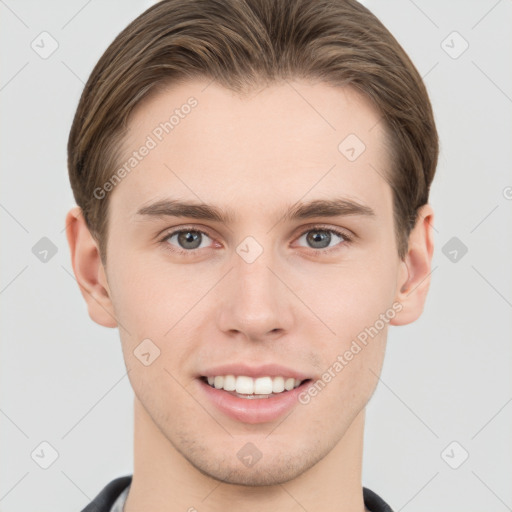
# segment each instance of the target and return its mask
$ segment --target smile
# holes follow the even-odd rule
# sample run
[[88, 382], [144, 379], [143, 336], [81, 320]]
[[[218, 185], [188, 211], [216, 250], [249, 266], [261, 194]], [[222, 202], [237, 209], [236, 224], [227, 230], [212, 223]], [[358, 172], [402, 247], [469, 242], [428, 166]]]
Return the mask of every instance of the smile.
[[298, 396], [313, 383], [313, 379], [297, 379], [283, 375], [272, 376], [251, 377], [244, 375], [225, 374], [227, 375], [203, 376], [195, 379], [199, 386], [198, 392], [221, 413], [238, 422], [253, 424], [272, 422], [290, 413], [292, 409], [299, 404]]
[[248, 399], [268, 398], [277, 394], [292, 390], [301, 385], [303, 381], [292, 377], [278, 376], [273, 377], [267, 376], [254, 378], [242, 375], [237, 376], [233, 375], [219, 375], [217, 376], [209, 376], [204, 378], [209, 385], [213, 388], [226, 391], [235, 396]]

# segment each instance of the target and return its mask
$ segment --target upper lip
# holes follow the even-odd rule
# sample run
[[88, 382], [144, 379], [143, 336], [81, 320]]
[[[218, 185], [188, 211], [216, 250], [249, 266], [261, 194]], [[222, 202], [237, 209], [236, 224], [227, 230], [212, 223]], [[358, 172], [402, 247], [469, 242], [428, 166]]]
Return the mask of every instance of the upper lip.
[[269, 376], [270, 377], [275, 377], [279, 376], [291, 378], [292, 377], [299, 380], [306, 380], [310, 378], [306, 373], [290, 368], [278, 364], [270, 363], [254, 366], [247, 365], [246, 363], [233, 363], [220, 365], [206, 369], [201, 374], [201, 376], [208, 377], [229, 375], [242, 376], [246, 376], [254, 378]]

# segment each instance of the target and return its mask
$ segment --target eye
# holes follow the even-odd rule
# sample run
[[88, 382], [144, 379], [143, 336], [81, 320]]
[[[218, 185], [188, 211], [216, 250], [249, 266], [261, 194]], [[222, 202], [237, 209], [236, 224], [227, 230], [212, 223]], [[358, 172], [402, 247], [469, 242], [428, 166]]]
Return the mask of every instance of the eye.
[[[309, 244], [310, 249], [328, 250], [325, 252], [330, 252], [331, 249], [343, 242], [343, 245], [349, 244], [352, 240], [351, 236], [344, 232], [336, 229], [319, 226], [315, 226], [302, 233], [302, 234], [298, 240], [305, 238], [306, 243]], [[341, 242], [336, 243], [336, 239], [341, 239]], [[334, 245], [330, 244], [334, 241]]]
[[[178, 253], [187, 255], [194, 252], [194, 250], [205, 248], [209, 245], [204, 243], [206, 238], [211, 239], [205, 232], [195, 229], [180, 229], [167, 234], [161, 241], [164, 244], [173, 246], [170, 250]], [[172, 242], [174, 238], [175, 243]]]
[[[199, 249], [211, 247], [212, 238], [205, 232], [197, 229], [189, 228], [183, 228], [168, 233], [159, 241], [171, 252], [186, 256], [194, 256]], [[333, 250], [337, 250], [337, 246], [343, 246], [351, 243], [352, 237], [344, 231], [324, 226], [314, 226], [303, 232], [297, 240], [305, 239], [308, 248], [313, 250], [317, 253], [330, 252]]]

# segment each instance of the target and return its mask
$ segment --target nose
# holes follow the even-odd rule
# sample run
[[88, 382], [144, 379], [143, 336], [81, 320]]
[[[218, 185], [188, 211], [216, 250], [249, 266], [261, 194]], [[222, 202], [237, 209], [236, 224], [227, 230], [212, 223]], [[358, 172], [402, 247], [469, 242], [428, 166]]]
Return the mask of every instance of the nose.
[[262, 341], [277, 338], [290, 331], [293, 319], [292, 308], [293, 294], [284, 283], [283, 272], [279, 272], [275, 263], [269, 252], [264, 251], [255, 261], [249, 263], [235, 253], [234, 258], [234, 266], [225, 279], [218, 295], [218, 327], [225, 333], [254, 341]]

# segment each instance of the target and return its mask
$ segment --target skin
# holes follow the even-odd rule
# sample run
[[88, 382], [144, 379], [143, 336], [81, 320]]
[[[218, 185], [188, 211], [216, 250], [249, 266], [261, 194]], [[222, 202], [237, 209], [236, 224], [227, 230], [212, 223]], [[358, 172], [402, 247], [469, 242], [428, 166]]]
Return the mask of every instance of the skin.
[[[100, 260], [97, 246], [76, 206], [65, 218], [73, 268], [91, 318], [100, 325], [119, 328], [124, 359], [134, 394], [134, 473], [125, 511], [222, 511], [236, 503], [238, 511], [364, 511], [361, 477], [365, 408], [376, 387], [385, 352], [388, 324], [306, 405], [297, 404], [289, 415], [269, 423], [246, 424], [224, 415], [200, 392], [197, 375], [204, 368], [230, 362], [276, 362], [318, 378], [348, 349], [355, 338], [397, 302], [403, 307], [388, 325], [405, 325], [421, 316], [430, 283], [433, 211], [429, 204], [422, 207], [403, 262], [398, 256], [394, 232], [391, 188], [382, 177], [390, 164], [379, 114], [356, 90], [303, 81], [275, 84], [242, 97], [218, 85], [197, 80], [170, 87], [140, 104], [135, 110], [124, 145], [127, 157], [142, 144], [155, 127], [194, 95], [199, 105], [109, 193], [109, 230], [106, 268]], [[230, 223], [176, 217], [137, 218], [137, 209], [165, 196], [232, 208], [236, 218]], [[347, 197], [373, 208], [375, 216], [323, 217], [282, 221], [286, 208], [299, 201], [337, 197]], [[160, 239], [183, 226], [208, 233], [193, 255], [179, 255], [178, 237]], [[328, 251], [311, 244], [303, 234], [321, 224], [321, 229], [341, 229], [356, 235], [351, 244], [332, 233]], [[337, 149], [340, 142], [351, 132], [365, 142], [366, 150], [352, 163]], [[147, 337], [162, 351], [150, 366], [143, 365], [132, 352]], [[248, 235], [255, 238], [264, 252], [250, 265], [235, 250]], [[252, 468], [242, 465], [236, 454], [249, 441], [263, 454]]]

